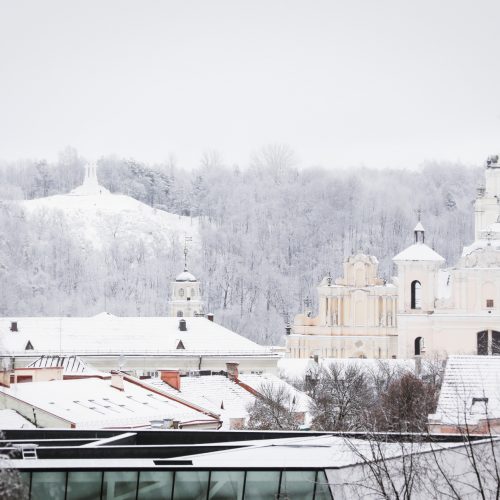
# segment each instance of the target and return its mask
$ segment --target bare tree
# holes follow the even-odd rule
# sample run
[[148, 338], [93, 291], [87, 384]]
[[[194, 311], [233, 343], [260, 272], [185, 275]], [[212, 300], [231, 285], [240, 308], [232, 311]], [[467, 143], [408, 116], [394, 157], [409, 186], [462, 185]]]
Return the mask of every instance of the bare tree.
[[294, 430], [299, 428], [300, 422], [298, 418], [296, 401], [295, 397], [287, 387], [283, 384], [263, 383], [259, 389], [259, 393], [253, 404], [248, 408], [249, 418], [247, 428], [255, 430]]
[[365, 428], [368, 412], [373, 403], [373, 394], [367, 374], [359, 366], [353, 365], [346, 366], [334, 363], [319, 369], [313, 384], [310, 389], [310, 395], [312, 399], [311, 411], [313, 428], [321, 430], [338, 431], [360, 430]]

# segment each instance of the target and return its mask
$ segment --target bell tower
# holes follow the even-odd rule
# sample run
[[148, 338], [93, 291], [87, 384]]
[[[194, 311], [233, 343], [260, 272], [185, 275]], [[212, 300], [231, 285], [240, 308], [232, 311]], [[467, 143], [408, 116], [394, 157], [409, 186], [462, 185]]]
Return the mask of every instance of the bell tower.
[[486, 160], [485, 181], [485, 185], [478, 188], [477, 193], [477, 197], [475, 203], [475, 240], [481, 239], [481, 232], [487, 229], [488, 226], [497, 222], [500, 214], [500, 164], [498, 154], [490, 157]]
[[182, 317], [192, 317], [204, 314], [204, 305], [201, 294], [201, 288], [200, 283], [194, 275], [188, 271], [187, 260], [188, 251], [187, 243], [192, 238], [185, 238], [184, 256], [185, 260], [184, 271], [177, 275], [175, 281], [171, 282], [171, 294], [169, 302], [169, 316]]

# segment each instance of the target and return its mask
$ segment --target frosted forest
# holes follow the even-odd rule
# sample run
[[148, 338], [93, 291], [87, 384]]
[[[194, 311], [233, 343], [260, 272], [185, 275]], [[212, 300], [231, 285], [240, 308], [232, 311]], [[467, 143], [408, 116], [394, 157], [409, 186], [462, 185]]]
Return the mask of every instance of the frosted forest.
[[[359, 251], [375, 255], [380, 260], [379, 275], [389, 281], [394, 272], [391, 258], [411, 242], [419, 213], [426, 230], [426, 241], [453, 266], [463, 246], [473, 240], [473, 200], [483, 173], [481, 167], [449, 162], [427, 162], [416, 170], [405, 169], [379, 170], [363, 167], [338, 170], [302, 166], [288, 146], [272, 145], [261, 148], [244, 166], [229, 165], [218, 152], [207, 152], [193, 169], [182, 170], [173, 158], [156, 165], [112, 155], [97, 160], [99, 183], [114, 193], [121, 193], [151, 207], [151, 213], [166, 211], [195, 226], [197, 235], [189, 245], [189, 268], [202, 282], [207, 311], [214, 313], [218, 322], [261, 344], [282, 344], [286, 323], [302, 310], [308, 298], [315, 307], [316, 286], [325, 275], [340, 276], [344, 258]], [[54, 209], [26, 209], [26, 201], [64, 194], [82, 183], [86, 161], [72, 148], [65, 149], [55, 163], [39, 160], [0, 161], [0, 281], [0, 315], [5, 316], [90, 316], [106, 310], [117, 315], [166, 315], [170, 282], [184, 265], [182, 238], [171, 233], [135, 226], [128, 213], [103, 214], [98, 232], [105, 235], [99, 244], [74, 235], [83, 221], [66, 217], [64, 206]]]

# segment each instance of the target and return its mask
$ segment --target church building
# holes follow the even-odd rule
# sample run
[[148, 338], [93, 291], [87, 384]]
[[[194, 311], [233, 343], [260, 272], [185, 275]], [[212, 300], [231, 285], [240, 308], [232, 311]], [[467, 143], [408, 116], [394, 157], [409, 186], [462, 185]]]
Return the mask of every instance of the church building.
[[498, 156], [493, 156], [486, 161], [485, 186], [478, 189], [478, 195], [475, 204], [475, 241], [463, 249], [462, 256], [454, 267], [444, 268], [445, 259], [425, 243], [425, 230], [420, 221], [414, 229], [414, 243], [392, 258], [398, 272], [389, 285], [376, 277], [377, 267], [375, 257], [361, 254], [349, 257], [344, 264], [344, 277], [333, 282], [330, 277], [325, 278], [318, 288], [319, 298], [319, 314], [313, 318], [310, 311], [297, 315], [287, 339], [287, 356], [301, 358], [316, 356], [327, 357], [410, 358], [416, 356], [446, 356], [452, 354], [500, 354], [500, 164]]

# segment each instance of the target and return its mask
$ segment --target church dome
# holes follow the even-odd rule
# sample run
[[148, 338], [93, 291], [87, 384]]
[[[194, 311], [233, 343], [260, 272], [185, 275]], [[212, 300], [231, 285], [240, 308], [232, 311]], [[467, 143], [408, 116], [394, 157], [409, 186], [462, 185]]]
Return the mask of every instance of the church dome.
[[176, 277], [176, 282], [195, 282], [197, 281], [196, 277], [185, 269], [185, 270]]

